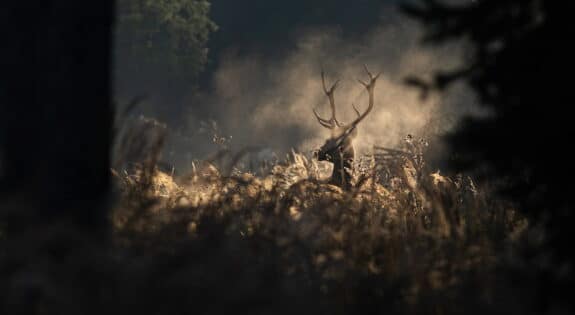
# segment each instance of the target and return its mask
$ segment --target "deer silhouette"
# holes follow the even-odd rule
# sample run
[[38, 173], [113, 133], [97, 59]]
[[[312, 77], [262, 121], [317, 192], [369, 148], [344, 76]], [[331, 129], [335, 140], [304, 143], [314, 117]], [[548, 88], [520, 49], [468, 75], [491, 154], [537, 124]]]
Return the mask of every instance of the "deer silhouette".
[[373, 76], [366, 66], [364, 65], [365, 70], [369, 77], [369, 82], [358, 81], [367, 89], [369, 101], [367, 109], [361, 114], [354, 104], [351, 104], [358, 117], [349, 124], [342, 124], [336, 117], [336, 113], [335, 98], [334, 93], [339, 83], [339, 79], [332, 85], [330, 89], [326, 87], [324, 71], [321, 72], [323, 90], [329, 100], [331, 111], [331, 118], [327, 119], [320, 117], [314, 107], [313, 112], [320, 125], [331, 130], [331, 135], [324, 144], [315, 154], [319, 161], [327, 161], [333, 163], [333, 171], [329, 183], [340, 187], [348, 191], [352, 187], [351, 182], [352, 177], [353, 163], [355, 156], [355, 150], [353, 146], [353, 141], [357, 134], [357, 127], [359, 123], [365, 119], [368, 114], [372, 111], [374, 103], [374, 90], [376, 82], [380, 74]]

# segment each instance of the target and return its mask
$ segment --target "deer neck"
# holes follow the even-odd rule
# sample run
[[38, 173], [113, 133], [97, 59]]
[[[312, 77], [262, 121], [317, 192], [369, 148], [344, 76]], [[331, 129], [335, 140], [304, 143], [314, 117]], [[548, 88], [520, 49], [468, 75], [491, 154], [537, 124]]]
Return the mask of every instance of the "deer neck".
[[338, 186], [344, 189], [348, 189], [351, 187], [352, 171], [354, 156], [354, 149], [350, 142], [346, 147], [343, 147], [341, 152], [337, 152], [332, 158], [333, 169], [330, 181], [330, 183]]

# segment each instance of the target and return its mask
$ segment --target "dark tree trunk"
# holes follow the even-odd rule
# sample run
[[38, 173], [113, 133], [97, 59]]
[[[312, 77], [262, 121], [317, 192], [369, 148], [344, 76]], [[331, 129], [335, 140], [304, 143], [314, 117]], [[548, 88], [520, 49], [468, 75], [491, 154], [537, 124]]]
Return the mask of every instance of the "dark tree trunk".
[[113, 0], [84, 1], [70, 0], [7, 1], [2, 2], [0, 13], [0, 31], [2, 35], [2, 48], [0, 52], [0, 161], [0, 186], [3, 199], [17, 199], [16, 203], [24, 202], [33, 211], [25, 214], [43, 220], [66, 218], [87, 226], [100, 226], [105, 222], [106, 214], [101, 204], [107, 198], [109, 186], [109, 163], [112, 121], [111, 90], [111, 36], [113, 17]]

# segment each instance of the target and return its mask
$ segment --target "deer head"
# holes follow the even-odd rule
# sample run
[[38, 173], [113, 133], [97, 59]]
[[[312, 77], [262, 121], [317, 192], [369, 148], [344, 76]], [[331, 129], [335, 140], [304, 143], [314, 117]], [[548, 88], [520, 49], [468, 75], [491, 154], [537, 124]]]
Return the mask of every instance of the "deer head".
[[338, 85], [339, 80], [334, 83], [329, 90], [326, 86], [324, 72], [321, 73], [323, 89], [330, 103], [331, 115], [329, 119], [322, 118], [314, 108], [313, 112], [320, 125], [331, 130], [331, 135], [320, 149], [316, 153], [317, 160], [330, 162], [334, 164], [333, 171], [331, 178], [330, 183], [341, 187], [348, 190], [351, 186], [351, 172], [355, 155], [352, 141], [357, 136], [357, 126], [370, 113], [373, 108], [374, 102], [374, 92], [375, 84], [380, 74], [373, 76], [371, 72], [364, 66], [365, 70], [369, 77], [369, 81], [365, 82], [358, 80], [366, 89], [368, 93], [369, 102], [366, 110], [362, 113], [352, 104], [353, 108], [357, 114], [357, 118], [348, 124], [344, 124], [338, 121], [336, 117], [336, 110], [334, 93]]

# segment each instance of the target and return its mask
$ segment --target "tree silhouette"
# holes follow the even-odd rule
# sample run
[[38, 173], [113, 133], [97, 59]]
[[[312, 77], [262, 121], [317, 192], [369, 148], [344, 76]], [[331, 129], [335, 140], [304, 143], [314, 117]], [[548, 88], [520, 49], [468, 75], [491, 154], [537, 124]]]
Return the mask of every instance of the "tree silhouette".
[[[481, 103], [493, 113], [487, 118], [467, 118], [447, 139], [452, 148], [454, 164], [458, 170], [472, 171], [497, 187], [531, 217], [533, 224], [541, 224], [545, 226], [547, 244], [555, 263], [569, 261], [571, 254], [570, 241], [572, 220], [573, 164], [569, 149], [574, 128], [570, 114], [572, 99], [570, 81], [564, 77], [571, 74], [573, 50], [566, 42], [574, 38], [567, 13], [572, 11], [570, 2], [525, 0], [488, 0], [470, 1], [463, 5], [450, 5], [434, 0], [426, 0], [404, 5], [405, 12], [424, 24], [427, 30], [424, 42], [438, 44], [457, 39], [467, 40], [471, 47], [471, 53], [465, 66], [452, 72], [438, 73], [430, 86], [441, 90], [458, 80], [464, 80], [478, 93]], [[554, 285], [572, 283], [572, 272], [565, 275], [549, 275], [547, 280], [553, 281]], [[549, 296], [562, 290], [547, 290]]]
[[[111, 83], [110, 73], [111, 33], [113, 18], [113, 0], [106, 0], [86, 3], [68, 0], [54, 1], [6, 1], [2, 6], [0, 27], [4, 44], [0, 54], [1, 71], [0, 112], [0, 145], [2, 154], [3, 172], [1, 183], [3, 193], [18, 204], [25, 204], [32, 212], [8, 212], [14, 208], [4, 205], [1, 210], [2, 215], [21, 217], [25, 222], [34, 221], [45, 224], [54, 219], [69, 219], [86, 227], [102, 227], [107, 215], [102, 204], [107, 197], [109, 186], [109, 161], [111, 138], [112, 110], [110, 101]], [[21, 228], [18, 224], [8, 222], [8, 227]]]
[[115, 34], [115, 76], [117, 92], [122, 97], [130, 98], [145, 92], [154, 94], [164, 90], [167, 95], [189, 90], [195, 83], [207, 60], [208, 50], [206, 46], [209, 34], [216, 30], [216, 25], [209, 19], [210, 3], [205, 0], [162, 0], [154, 1], [132, 0], [117, 0], [117, 20]]

